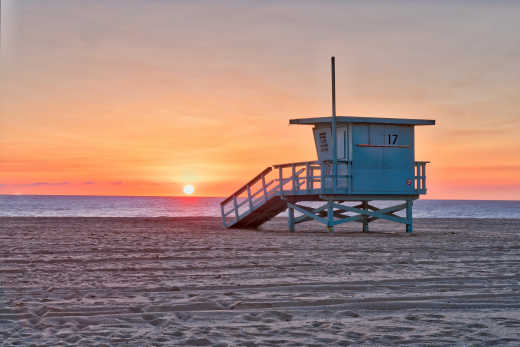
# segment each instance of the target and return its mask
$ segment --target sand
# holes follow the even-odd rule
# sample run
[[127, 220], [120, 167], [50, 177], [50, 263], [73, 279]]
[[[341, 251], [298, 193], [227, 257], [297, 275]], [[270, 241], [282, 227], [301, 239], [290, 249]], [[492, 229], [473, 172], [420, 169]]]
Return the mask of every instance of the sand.
[[520, 345], [520, 220], [494, 220], [444, 219], [416, 220], [414, 234], [404, 234], [402, 225], [377, 222], [368, 234], [359, 233], [360, 224], [346, 224], [333, 234], [324, 233], [322, 225], [301, 223], [294, 234], [287, 232], [286, 220], [278, 219], [255, 231], [223, 229], [218, 218], [144, 219], [140, 218], [0, 218], [0, 340], [5, 345], [101, 346], [108, 345], [151, 346], [155, 345], [222, 346], [297, 346], [388, 345]]

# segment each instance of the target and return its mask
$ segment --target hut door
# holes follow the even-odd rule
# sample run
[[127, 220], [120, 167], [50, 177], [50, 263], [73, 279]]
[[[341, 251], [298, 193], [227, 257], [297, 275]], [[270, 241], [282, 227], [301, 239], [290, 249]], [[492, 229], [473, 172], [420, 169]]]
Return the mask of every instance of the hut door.
[[413, 150], [412, 127], [408, 126], [373, 124], [359, 125], [353, 125], [352, 170], [352, 192], [362, 194], [410, 194], [414, 188], [410, 183], [413, 176], [413, 163], [414, 157]]

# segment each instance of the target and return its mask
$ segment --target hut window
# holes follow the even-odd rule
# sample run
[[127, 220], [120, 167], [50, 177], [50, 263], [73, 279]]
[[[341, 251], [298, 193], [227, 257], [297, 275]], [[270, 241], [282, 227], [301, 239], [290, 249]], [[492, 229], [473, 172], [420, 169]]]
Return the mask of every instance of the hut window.
[[328, 149], [327, 136], [326, 132], [319, 132], [319, 139], [320, 151], [323, 152], [328, 152]]

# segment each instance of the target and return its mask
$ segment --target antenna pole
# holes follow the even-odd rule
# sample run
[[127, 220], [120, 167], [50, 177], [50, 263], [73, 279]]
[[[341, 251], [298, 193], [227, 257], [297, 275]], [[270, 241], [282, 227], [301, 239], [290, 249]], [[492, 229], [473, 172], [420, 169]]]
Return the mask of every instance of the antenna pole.
[[334, 191], [337, 186], [337, 140], [336, 117], [336, 106], [335, 83], [335, 58], [333, 55], [331, 58], [331, 70], [332, 92], [332, 126], [333, 148], [333, 173]]

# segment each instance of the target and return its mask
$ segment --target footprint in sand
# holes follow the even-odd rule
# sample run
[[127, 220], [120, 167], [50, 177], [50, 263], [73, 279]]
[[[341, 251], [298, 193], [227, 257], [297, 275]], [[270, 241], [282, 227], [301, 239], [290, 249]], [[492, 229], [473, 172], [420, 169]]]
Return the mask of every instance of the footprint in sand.
[[214, 344], [213, 342], [205, 338], [191, 338], [189, 339], [184, 341], [183, 344], [183, 345], [192, 346], [213, 346]]
[[152, 323], [157, 321], [158, 319], [159, 321], [159, 316], [156, 314], [149, 313], [146, 313], [142, 314], [143, 321], [144, 320], [153, 325], [156, 325]]
[[353, 311], [348, 311], [348, 310], [346, 311], [342, 311], [338, 312], [336, 316], [339, 317], [345, 317], [345, 318], [349, 317], [356, 318], [360, 317], [360, 313], [359, 315], [358, 313]]
[[277, 311], [268, 311], [261, 314], [262, 320], [262, 321], [266, 322], [285, 321], [291, 321], [293, 317], [291, 314], [283, 312]]
[[184, 321], [191, 319], [192, 315], [186, 312], [177, 312], [175, 315], [177, 319]]
[[243, 319], [247, 321], [259, 321], [263, 318], [258, 314], [260, 313], [249, 313], [244, 315], [243, 314], [242, 319]]

